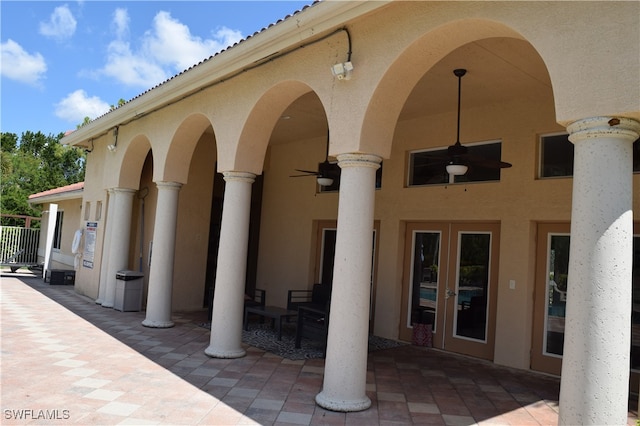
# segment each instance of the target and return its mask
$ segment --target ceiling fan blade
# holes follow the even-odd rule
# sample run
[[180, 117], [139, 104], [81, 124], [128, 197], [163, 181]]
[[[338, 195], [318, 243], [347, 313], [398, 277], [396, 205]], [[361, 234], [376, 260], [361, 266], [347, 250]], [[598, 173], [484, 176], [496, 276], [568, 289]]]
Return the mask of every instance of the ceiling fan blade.
[[296, 177], [315, 176], [319, 178], [324, 177], [331, 178], [335, 178], [330, 175], [338, 176], [340, 172], [336, 173], [334, 169], [334, 164], [328, 161], [329, 145], [329, 132], [327, 128], [326, 154], [324, 162], [318, 164], [318, 171], [313, 171], [301, 169], [294, 169], [296, 172], [306, 173], [302, 175], [293, 175], [289, 177]]
[[470, 157], [469, 160], [469, 164], [475, 166], [487, 168], [496, 169], [508, 168], [512, 167], [512, 163], [503, 162], [503, 161], [487, 159], [478, 157]]
[[313, 171], [300, 169], [294, 169], [294, 170], [302, 173], [306, 173], [310, 175], [316, 175], [321, 174], [317, 171]]
[[315, 177], [320, 176], [322, 175], [316, 174], [303, 174], [301, 175], [291, 175], [288, 177]]

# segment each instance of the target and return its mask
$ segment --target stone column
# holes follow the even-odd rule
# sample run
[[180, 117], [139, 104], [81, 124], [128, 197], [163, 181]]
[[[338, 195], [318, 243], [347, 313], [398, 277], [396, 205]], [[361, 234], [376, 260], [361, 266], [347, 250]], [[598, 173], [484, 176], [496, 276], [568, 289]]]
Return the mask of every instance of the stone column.
[[381, 158], [375, 155], [359, 154], [342, 154], [337, 156], [341, 170], [340, 190], [334, 267], [327, 348], [323, 389], [315, 398], [318, 405], [329, 410], [347, 412], [364, 410], [370, 407], [371, 401], [366, 395], [366, 387], [371, 276], [372, 268], [373, 220], [376, 170], [380, 167]]
[[206, 356], [220, 358], [236, 358], [243, 357], [246, 353], [241, 344], [247, 257], [251, 198], [251, 186], [255, 179], [255, 174], [244, 172], [224, 172], [225, 187], [223, 212], [221, 226], [211, 326], [210, 345], [205, 351]]
[[106, 204], [107, 208], [105, 219], [106, 217], [103, 233], [103, 242], [101, 262], [101, 266], [99, 282], [98, 297], [95, 301], [96, 304], [102, 304], [105, 298], [109, 263], [109, 259], [111, 240], [113, 217], [114, 208], [110, 208], [114, 205], [114, 189], [107, 189], [108, 196]]
[[113, 203], [110, 202], [110, 211], [109, 218], [112, 223], [111, 229], [111, 240], [108, 259], [108, 267], [106, 281], [106, 287], [102, 306], [108, 308], [113, 308], [115, 302], [116, 288], [116, 275], [117, 271], [127, 269], [128, 265], [129, 250], [133, 197], [136, 191], [132, 189], [122, 188], [113, 188]]
[[640, 135], [640, 123], [626, 118], [594, 117], [575, 122], [568, 126], [569, 139], [575, 144], [568, 293], [567, 297], [564, 347], [561, 383], [559, 424], [568, 425], [618, 425], [627, 423], [628, 382], [630, 365], [630, 344], [633, 218], [632, 205], [632, 144]]
[[145, 320], [141, 323], [144, 327], [163, 328], [173, 327], [174, 323], [171, 320], [171, 309], [175, 246], [179, 191], [182, 185], [175, 182], [157, 182], [158, 194], [153, 237], [153, 244], [149, 277]]

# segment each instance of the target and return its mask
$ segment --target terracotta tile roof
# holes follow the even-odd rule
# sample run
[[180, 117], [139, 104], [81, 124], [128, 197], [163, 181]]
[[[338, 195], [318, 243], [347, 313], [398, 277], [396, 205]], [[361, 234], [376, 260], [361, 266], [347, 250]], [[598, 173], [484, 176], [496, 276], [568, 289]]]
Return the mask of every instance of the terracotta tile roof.
[[72, 184], [61, 187], [55, 188], [45, 191], [39, 193], [33, 194], [29, 196], [29, 200], [33, 200], [44, 197], [63, 194], [71, 192], [83, 190], [84, 186], [84, 182], [80, 182]]

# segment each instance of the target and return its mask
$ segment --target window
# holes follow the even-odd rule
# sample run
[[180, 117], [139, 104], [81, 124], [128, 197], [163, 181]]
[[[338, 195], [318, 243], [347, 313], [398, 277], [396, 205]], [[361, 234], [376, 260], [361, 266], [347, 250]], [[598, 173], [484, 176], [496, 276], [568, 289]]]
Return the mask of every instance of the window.
[[[540, 159], [539, 178], [570, 177], [573, 175], [574, 157], [574, 144], [568, 140], [568, 134], [553, 134], [540, 136]], [[633, 143], [633, 169], [634, 173], [640, 172], [640, 138]]]
[[540, 178], [572, 176], [573, 172], [574, 148], [573, 144], [568, 140], [568, 134], [557, 134], [542, 136], [540, 140], [540, 169], [539, 174]]
[[56, 217], [56, 222], [54, 231], [53, 242], [53, 248], [56, 249], [60, 249], [61, 247], [62, 232], [63, 214], [65, 212], [59, 211], [58, 210]]
[[88, 202], [85, 202], [84, 217], [84, 221], [89, 220], [90, 214], [90, 202], [86, 201]]
[[[412, 186], [446, 184], [450, 183], [449, 176], [445, 168], [448, 159], [447, 148], [442, 149], [415, 151], [410, 153], [409, 166], [409, 174], [408, 185]], [[461, 176], [455, 176], [454, 183], [471, 182], [500, 181], [500, 169], [485, 168], [478, 164], [470, 164], [469, 169], [465, 175]], [[477, 157], [489, 160], [501, 161], [501, 141], [493, 142], [465, 145], [468, 149], [468, 155], [471, 157]]]
[[[331, 163], [330, 167], [331, 175], [334, 177], [333, 182], [330, 186], [319, 186], [319, 192], [335, 192], [339, 191], [340, 182], [341, 170], [337, 163]], [[382, 162], [379, 167], [376, 171], [376, 177], [375, 188], [380, 190], [382, 181]]]

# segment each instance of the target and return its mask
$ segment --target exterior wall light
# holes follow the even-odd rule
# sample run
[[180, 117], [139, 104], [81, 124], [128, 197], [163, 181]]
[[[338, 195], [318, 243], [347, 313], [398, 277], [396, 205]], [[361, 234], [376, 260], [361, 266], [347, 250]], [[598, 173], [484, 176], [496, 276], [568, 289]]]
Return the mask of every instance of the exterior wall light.
[[107, 146], [107, 149], [111, 152], [116, 152], [117, 148], [118, 137], [118, 133], [119, 127], [115, 127], [113, 131], [114, 143]]
[[340, 80], [349, 80], [351, 77], [353, 69], [353, 64], [349, 61], [343, 63], [339, 63], [332, 66], [331, 69], [333, 76]]

